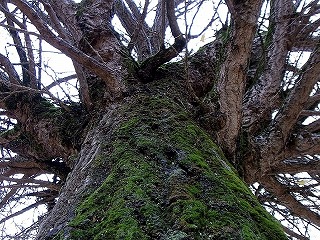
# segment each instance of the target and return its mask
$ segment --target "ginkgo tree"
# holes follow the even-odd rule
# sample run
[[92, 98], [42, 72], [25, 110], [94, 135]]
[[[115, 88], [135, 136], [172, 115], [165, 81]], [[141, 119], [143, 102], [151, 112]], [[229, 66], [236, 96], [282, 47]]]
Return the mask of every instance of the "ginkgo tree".
[[[139, 2], [132, 0], [84, 0], [80, 2], [69, 0], [0, 0], [0, 25], [1, 29], [0, 70], [1, 145], [0, 178], [1, 235], [3, 239], [284, 239], [290, 238], [308, 239], [311, 231], [319, 231], [320, 129], [319, 109], [320, 51], [319, 45], [320, 5], [318, 0], [244, 0], [209, 1], [199, 0], [147, 0]], [[29, 224], [17, 219], [30, 214], [31, 209], [36, 212]], [[14, 224], [19, 232], [11, 233]], [[199, 50], [197, 44], [204, 44]]]

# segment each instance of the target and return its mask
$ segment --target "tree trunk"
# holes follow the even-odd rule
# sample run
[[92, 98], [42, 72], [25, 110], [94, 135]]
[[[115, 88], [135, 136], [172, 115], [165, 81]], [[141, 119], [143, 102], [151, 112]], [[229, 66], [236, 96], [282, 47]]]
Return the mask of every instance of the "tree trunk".
[[42, 223], [38, 239], [206, 239], [287, 239], [280, 226], [261, 206], [245, 184], [241, 181], [211, 136], [197, 123], [186, 98], [186, 92], [178, 80], [166, 79], [162, 75], [162, 79], [142, 85], [123, 100], [110, 106], [99, 119], [94, 120], [88, 125], [87, 134], [78, 156], [74, 156], [74, 168], [69, 175], [60, 195], [57, 204]]

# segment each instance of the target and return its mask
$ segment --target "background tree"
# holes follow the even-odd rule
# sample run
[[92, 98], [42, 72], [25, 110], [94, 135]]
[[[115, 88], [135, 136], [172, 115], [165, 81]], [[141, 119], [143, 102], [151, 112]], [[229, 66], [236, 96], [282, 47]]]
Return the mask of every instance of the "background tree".
[[[320, 9], [319, 1], [274, 0], [270, 1], [234, 0], [208, 2], [201, 0], [184, 1], [174, 0], [136, 2], [131, 0], [84, 0], [78, 3], [70, 0], [50, 1], [0, 0], [0, 27], [10, 35], [2, 34], [0, 60], [1, 156], [1, 209], [2, 239], [13, 238], [9, 233], [8, 222], [31, 209], [46, 205], [48, 211], [42, 216], [32, 218], [35, 222], [29, 227], [24, 224], [15, 238], [35, 238], [31, 234], [36, 234], [39, 239], [59, 239], [63, 237], [74, 239], [225, 239], [286, 239], [281, 230], [270, 216], [260, 207], [261, 203], [282, 222], [287, 235], [300, 239], [308, 239], [309, 229], [320, 229], [319, 199], [320, 150], [319, 89], [320, 63], [319, 41]], [[47, 58], [58, 53], [67, 56], [73, 64], [74, 72], [59, 73], [55, 68], [64, 64], [62, 58]], [[193, 42], [209, 42], [194, 54]], [[250, 186], [260, 203], [250, 193], [237, 174]]]

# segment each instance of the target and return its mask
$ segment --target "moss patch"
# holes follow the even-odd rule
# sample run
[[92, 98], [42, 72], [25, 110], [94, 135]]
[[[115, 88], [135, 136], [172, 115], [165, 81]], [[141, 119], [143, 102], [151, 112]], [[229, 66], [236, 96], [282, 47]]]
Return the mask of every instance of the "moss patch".
[[95, 166], [100, 168], [104, 167], [110, 170], [101, 186], [83, 200], [77, 209], [76, 215], [69, 225], [72, 229], [70, 239], [221, 239], [286, 239], [280, 225], [262, 208], [246, 186], [237, 176], [219, 149], [205, 132], [193, 122], [187, 111], [178, 103], [163, 95], [156, 94], [151, 96], [141, 95], [133, 101], [129, 101], [118, 110], [122, 122], [113, 132], [112, 141], [101, 143], [101, 148], [95, 159]]

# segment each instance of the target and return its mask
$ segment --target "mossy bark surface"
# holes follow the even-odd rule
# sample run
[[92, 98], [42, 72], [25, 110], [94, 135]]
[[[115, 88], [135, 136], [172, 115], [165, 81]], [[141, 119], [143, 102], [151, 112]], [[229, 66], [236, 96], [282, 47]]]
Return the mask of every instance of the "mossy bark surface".
[[[65, 220], [50, 228], [54, 231], [45, 235], [50, 239], [161, 239], [165, 240], [192, 239], [255, 239], [287, 239], [280, 226], [261, 206], [244, 183], [238, 177], [233, 168], [213, 140], [194, 120], [185, 103], [179, 99], [178, 94], [164, 94], [159, 89], [155, 91], [136, 93], [133, 97], [129, 97], [119, 104], [115, 105], [89, 133], [79, 157], [74, 170], [68, 178], [66, 186], [62, 192], [61, 198], [67, 198], [64, 206], [56, 207], [56, 214], [66, 214]], [[69, 191], [69, 196], [63, 193]]]

